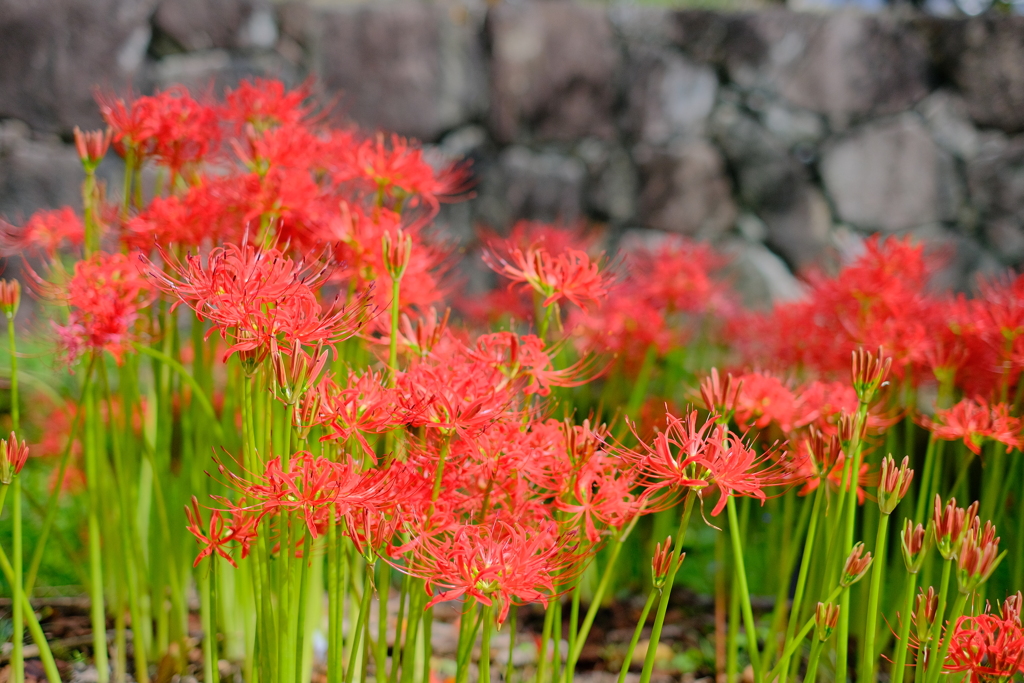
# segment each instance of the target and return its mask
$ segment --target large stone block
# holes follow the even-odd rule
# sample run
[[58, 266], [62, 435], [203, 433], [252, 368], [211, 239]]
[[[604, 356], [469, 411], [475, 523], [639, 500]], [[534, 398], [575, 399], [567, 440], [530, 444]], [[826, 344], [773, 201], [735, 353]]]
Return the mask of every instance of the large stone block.
[[690, 59], [669, 50], [640, 47], [630, 51], [626, 72], [628, 84], [626, 112], [624, 118], [625, 126], [635, 138], [651, 144], [663, 144], [676, 137], [703, 134], [706, 119], [714, 107], [718, 86], [718, 77], [711, 67], [695, 63]]
[[582, 219], [586, 176], [586, 166], [580, 159], [553, 149], [534, 150], [518, 145], [505, 148], [494, 163], [486, 164], [479, 170], [481, 177], [477, 207], [482, 221], [494, 227], [505, 227], [521, 219], [571, 223]]
[[151, 33], [149, 18], [156, 0], [6, 0], [0, 4], [0, 117], [13, 117], [27, 122], [36, 130], [67, 133], [76, 125], [88, 128], [100, 126], [101, 120], [92, 95], [95, 87], [122, 91], [143, 64]]
[[937, 21], [930, 24], [940, 63], [947, 75], [964, 95], [971, 116], [978, 125], [996, 127], [1011, 133], [1024, 131], [1024, 17], [993, 14], [988, 16], [958, 21]]
[[487, 102], [480, 29], [483, 17], [471, 11], [434, 3], [402, 2], [348, 7], [331, 7], [309, 12], [307, 28], [314, 53], [315, 69], [328, 96], [339, 96], [340, 110], [360, 125], [431, 140], [479, 115]]
[[1007, 140], [996, 138], [982, 145], [977, 156], [967, 166], [969, 192], [972, 205], [977, 212], [986, 240], [1003, 261], [1009, 263], [1019, 263], [1024, 257], [1024, 136]]
[[826, 145], [821, 164], [821, 173], [827, 190], [841, 219], [860, 228], [892, 232], [955, 219], [962, 197], [951, 158], [933, 140], [919, 117], [909, 113], [890, 119], [869, 123]]
[[152, 19], [154, 26], [183, 49], [188, 51], [218, 48], [258, 47], [272, 47], [277, 38], [277, 27], [268, 1], [255, 0], [161, 0]]
[[0, 125], [0, 217], [16, 224], [20, 224], [37, 210], [68, 205], [77, 207], [81, 205], [80, 185], [83, 175], [80, 162], [73, 147], [64, 145], [57, 141], [38, 141], [30, 139], [28, 127], [14, 120]]
[[604, 9], [599, 6], [556, 1], [541, 3], [504, 3], [494, 8], [489, 16], [488, 29], [492, 51], [491, 72], [491, 127], [496, 140], [508, 142], [530, 136], [538, 140], [571, 140], [589, 136], [612, 138], [615, 132], [613, 117], [621, 66], [621, 56], [611, 24]]
[[719, 151], [704, 139], [678, 140], [666, 148], [639, 147], [634, 154], [640, 168], [641, 186], [638, 208], [639, 222], [647, 227], [708, 239], [719, 236], [732, 227], [738, 214], [723, 158]]
[[888, 15], [865, 15], [848, 11], [822, 15], [800, 14], [782, 10], [770, 10], [753, 13], [731, 15], [694, 11], [677, 12], [674, 17], [677, 44], [698, 59], [723, 64], [732, 80], [744, 88], [761, 90], [779, 95], [795, 106], [828, 115], [834, 126], [844, 127], [848, 121], [873, 115], [896, 113], [911, 107], [928, 93], [928, 52], [926, 39], [910, 26]]

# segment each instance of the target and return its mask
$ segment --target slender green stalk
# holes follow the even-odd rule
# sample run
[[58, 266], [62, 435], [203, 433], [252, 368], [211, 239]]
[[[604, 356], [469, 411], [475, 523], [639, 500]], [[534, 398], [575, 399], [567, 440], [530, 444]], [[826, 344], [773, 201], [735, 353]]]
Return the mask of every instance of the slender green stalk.
[[[792, 657], [810, 632], [815, 626], [815, 616], [812, 614], [806, 621], [793, 639], [787, 643], [780, 661], [787, 660]], [[838, 586], [825, 599], [823, 602], [833, 602], [842, 594], [848, 592], [844, 587]], [[765, 678], [766, 683], [771, 683], [784, 671], [780, 665], [777, 665]]]
[[675, 538], [676, 542], [669, 570], [666, 576], [665, 584], [659, 599], [658, 607], [641, 675], [640, 683], [649, 683], [653, 670], [656, 653], [660, 639], [671, 594], [679, 564], [678, 560], [684, 543], [686, 533], [696, 497], [696, 493], [691, 491], [686, 494], [683, 511]]
[[748, 652], [753, 670], [755, 683], [761, 683], [763, 674], [758, 650], [756, 624], [752, 610], [745, 567], [741, 537], [734, 499], [731, 495], [727, 501], [727, 510], [729, 518], [729, 527], [733, 553], [735, 560], [735, 575], [740, 593], [742, 611], [748, 638]]
[[84, 450], [87, 487], [89, 501], [88, 510], [88, 539], [89, 549], [91, 620], [93, 634], [94, 662], [97, 669], [97, 683], [109, 683], [109, 668], [107, 650], [106, 627], [100, 522], [99, 511], [101, 505], [100, 494], [98, 440], [99, 442], [100, 418], [96, 408], [94, 385], [89, 385], [84, 395], [85, 401], [86, 422]]
[[547, 660], [546, 652], [548, 641], [551, 636], [554, 613], [554, 601], [550, 601], [545, 611], [545, 618], [542, 629], [541, 640], [538, 655], [538, 663], [535, 678], [535, 683], [544, 683]]
[[902, 683], [906, 673], [906, 663], [909, 646], [909, 634], [914, 606], [916, 585], [917, 585], [917, 572], [909, 574], [907, 583], [903, 610], [900, 616], [901, 618], [900, 629], [896, 646], [896, 654], [892, 670], [892, 683]]
[[386, 661], [387, 657], [387, 642], [386, 638], [387, 630], [388, 606], [390, 587], [390, 565], [386, 562], [381, 561], [377, 585], [378, 603], [378, 631], [376, 644], [377, 678], [382, 681], [387, 679]]
[[[303, 681], [303, 669], [304, 655], [310, 644], [306, 638], [306, 616], [308, 600], [307, 593], [309, 588], [311, 567], [312, 539], [309, 533], [305, 531], [303, 544], [302, 559], [299, 565], [300, 578], [299, 576], [297, 600], [298, 604], [296, 619], [296, 643], [295, 681], [299, 682]], [[384, 665], [383, 661], [379, 665], [382, 672]], [[386, 641], [384, 647], [386, 652]]]
[[[928, 668], [926, 683], [935, 683], [938, 681], [948, 655], [951, 644], [953, 628], [963, 613], [969, 595], [965, 593], [959, 592], [957, 598], [953, 604], [948, 621], [949, 625], [946, 636], [943, 640], [937, 656]], [[941, 619], [937, 619], [937, 623], [941, 622]]]
[[215, 620], [213, 613], [213, 603], [211, 595], [211, 576], [215, 570], [214, 563], [217, 555], [211, 555], [197, 573], [200, 596], [200, 611], [203, 634], [202, 648], [203, 652], [204, 681], [215, 683], [219, 682], [218, 658], [217, 654]]
[[509, 633], [509, 651], [503, 683], [511, 683], [514, 670], [514, 659], [513, 655], [516, 642], [517, 617], [518, 609], [516, 605], [510, 606]]
[[882, 513], [880, 517], [876, 536], [875, 551], [875, 558], [872, 564], [870, 585], [866, 616], [865, 634], [859, 679], [860, 683], [869, 683], [874, 680], [874, 675], [876, 663], [875, 642], [876, 631], [879, 617], [878, 612], [879, 599], [883, 576], [885, 571], [885, 556], [887, 532], [890, 514]]
[[[40, 658], [43, 664], [45, 673], [50, 683], [61, 683], [61, 678], [48, 642], [31, 605], [27, 594], [23, 591], [21, 596], [22, 608], [29, 631], [32, 637], [40, 651]], [[14, 570], [8, 557], [0, 546], [0, 568], [9, 584], [14, 585]]]
[[24, 659], [23, 655], [24, 633], [23, 584], [22, 532], [21, 479], [20, 474], [15, 476], [11, 486], [12, 491], [13, 553], [14, 573], [12, 585], [13, 613], [12, 653], [11, 662], [14, 683], [24, 683]]
[[624, 683], [629, 669], [632, 662], [633, 655], [638, 644], [648, 617], [649, 613], [661, 591], [652, 589], [649, 593], [640, 617], [638, 621], [631, 639], [626, 651], [617, 681], [617, 683]]
[[[937, 645], [940, 640], [948, 595], [951, 571], [953, 560], [947, 560], [943, 559], [943, 564], [942, 577], [940, 583], [940, 588], [934, 624], [932, 625], [930, 643]], [[928, 681], [931, 677], [931, 673], [936, 661], [933, 657], [928, 664]]]
[[[358, 614], [353, 626], [355, 630], [355, 636], [350, 650], [349, 659], [345, 675], [345, 683], [353, 683], [356, 663], [362, 659], [365, 664], [366, 654], [360, 652], [364, 637], [367, 633], [368, 627], [368, 615], [370, 607], [370, 598], [372, 590], [372, 567], [366, 566], [362, 597], [360, 604]], [[403, 678], [405, 673], [403, 669]]]
[[825, 642], [815, 638], [811, 648], [806, 674], [802, 683], [815, 683], [820, 658], [820, 655]]
[[[802, 559], [787, 626], [783, 649], [793, 639], [800, 614], [807, 583], [807, 579], [813, 555], [813, 551], [817, 535], [817, 528], [822, 502], [826, 494], [827, 482], [821, 482], [816, 490], [811, 517], [804, 547]], [[787, 657], [780, 657], [780, 668], [784, 671], [789, 671]]]
[[490, 644], [494, 621], [492, 614], [493, 607], [490, 605], [484, 605], [482, 612], [482, 618], [481, 654], [479, 666], [479, 683], [490, 683]]

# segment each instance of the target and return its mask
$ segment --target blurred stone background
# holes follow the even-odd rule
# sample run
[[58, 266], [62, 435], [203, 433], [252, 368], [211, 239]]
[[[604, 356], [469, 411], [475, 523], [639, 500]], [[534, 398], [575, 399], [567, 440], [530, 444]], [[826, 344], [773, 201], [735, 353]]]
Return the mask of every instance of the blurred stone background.
[[949, 258], [942, 284], [968, 289], [974, 275], [1024, 263], [1024, 17], [936, 18], [909, 11], [802, 13], [780, 8], [733, 12], [535, 0], [451, 0], [315, 4], [239, 0], [1, 0], [0, 5], [0, 214], [16, 222], [39, 207], [78, 203], [79, 165], [69, 141], [73, 126], [100, 127], [92, 89], [142, 92], [182, 82], [197, 92], [222, 89], [249, 75], [273, 76], [295, 85], [308, 77], [337, 114], [363, 126], [418, 137], [442, 155], [472, 158], [477, 194], [469, 203], [447, 207], [440, 223], [466, 245], [481, 223], [500, 229], [520, 218], [601, 224], [614, 238], [633, 231], [664, 231], [713, 241], [732, 254], [751, 298], [792, 297], [798, 289], [792, 274], [814, 265], [830, 268], [857, 250], [868, 233], [914, 234]]

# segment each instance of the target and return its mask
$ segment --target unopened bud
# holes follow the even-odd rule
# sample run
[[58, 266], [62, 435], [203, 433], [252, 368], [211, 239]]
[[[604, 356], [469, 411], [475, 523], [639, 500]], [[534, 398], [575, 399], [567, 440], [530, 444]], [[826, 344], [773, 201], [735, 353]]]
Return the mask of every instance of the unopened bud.
[[876, 355], [861, 348], [853, 352], [852, 365], [852, 381], [859, 400], [862, 404], [868, 404], [873, 400], [876, 393], [885, 380], [891, 367], [892, 361], [891, 357], [883, 360], [883, 350], [880, 346]]
[[943, 508], [940, 496], [936, 494], [933, 509], [932, 527], [936, 546], [943, 558], [949, 560], [956, 557], [971, 522], [977, 513], [978, 503], [974, 502], [967, 509], [957, 508], [955, 498], [951, 498]]
[[382, 236], [382, 249], [385, 268], [393, 281], [400, 280], [409, 264], [412, 251], [412, 237], [400, 229], [394, 239], [390, 234], [385, 232]]
[[1020, 590], [1017, 593], [1008, 597], [1002, 604], [999, 612], [1004, 620], [1016, 623], [1018, 627], [1021, 626], [1021, 614], [1022, 602], [1024, 602], [1024, 598]]
[[29, 452], [27, 444], [23, 441], [19, 443], [13, 430], [8, 440], [0, 439], [0, 484], [7, 485], [12, 483], [14, 476], [20, 473], [27, 459]]
[[109, 127], [103, 131], [94, 131], [84, 132], [76, 126], [73, 131], [75, 146], [83, 166], [90, 170], [94, 170], [107, 153], [112, 138], [113, 132]]
[[[652, 559], [652, 576], [653, 584], [656, 589], [661, 590], [666, 583], [669, 573], [673, 571], [672, 552], [671, 547], [672, 541], [671, 537], [668, 537], [663, 547], [661, 543], [657, 543], [655, 552]], [[681, 553], [679, 557], [675, 562], [674, 571], [678, 571], [685, 557], [685, 553]]]
[[863, 440], [866, 430], [866, 421], [862, 421], [858, 427], [856, 416], [842, 411], [839, 416], [837, 424], [839, 437], [844, 447], [855, 440]]
[[823, 643], [830, 637], [837, 625], [840, 612], [840, 606], [830, 603], [825, 603], [819, 602], [816, 608], [815, 617], [817, 638]]
[[935, 622], [939, 599], [933, 587], [929, 587], [927, 592], [920, 588], [915, 603], [915, 624], [918, 640], [924, 645], [931, 641], [932, 627]]
[[898, 468], [891, 454], [882, 460], [878, 490], [878, 503], [881, 513], [887, 515], [891, 513], [907, 493], [914, 474], [913, 470], [909, 468], [909, 458], [905, 456], [901, 464]]
[[923, 563], [926, 553], [925, 544], [928, 538], [925, 527], [921, 524], [914, 525], [911, 519], [905, 519], [901, 539], [901, 545], [905, 564], [909, 573], [915, 574], [919, 572]]
[[20, 305], [21, 291], [21, 287], [19, 282], [15, 280], [0, 280], [0, 306], [9, 320], [15, 316]]
[[842, 587], [848, 587], [854, 584], [863, 578], [871, 564], [873, 555], [869, 552], [865, 552], [865, 547], [863, 543], [857, 543], [852, 549], [845, 563], [842, 576], [840, 583]]
[[840, 440], [838, 436], [834, 435], [827, 437], [819, 430], [812, 428], [808, 442], [808, 447], [819, 477], [827, 477], [835, 466], [842, 451]]
[[709, 376], [700, 384], [700, 393], [708, 411], [717, 414], [724, 420], [728, 420], [735, 409], [739, 393], [742, 386], [742, 381], [735, 383], [732, 374], [727, 374], [724, 383], [720, 377], [717, 368], [712, 368]]
[[976, 516], [971, 526], [965, 535], [957, 557], [957, 581], [960, 592], [966, 595], [974, 591], [990, 577], [1006, 553], [999, 554], [998, 546], [1001, 538], [995, 536], [996, 530], [990, 521], [986, 521], [984, 528], [980, 528], [980, 521]]

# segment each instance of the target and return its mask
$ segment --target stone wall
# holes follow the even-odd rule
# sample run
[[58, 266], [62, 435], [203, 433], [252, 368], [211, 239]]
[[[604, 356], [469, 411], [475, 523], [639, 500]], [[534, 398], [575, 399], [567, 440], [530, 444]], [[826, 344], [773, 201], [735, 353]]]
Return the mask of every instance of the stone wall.
[[297, 84], [308, 75], [341, 114], [361, 124], [422, 138], [442, 154], [472, 157], [477, 181], [477, 197], [441, 216], [453, 236], [468, 242], [477, 224], [505, 227], [518, 218], [601, 223], [615, 236], [633, 230], [668, 231], [716, 241], [737, 257], [738, 271], [754, 292], [793, 295], [792, 270], [836, 263], [871, 232], [918, 235], [948, 253], [947, 284], [965, 287], [970, 275], [1024, 263], [1024, 18], [937, 19], [907, 14], [804, 14], [778, 10], [731, 14], [571, 2], [452, 0], [358, 4], [335, 7], [242, 0], [8, 0], [0, 5], [0, 213], [15, 219], [41, 206], [76, 202], [78, 169], [67, 140], [73, 125], [99, 126], [92, 88], [145, 91], [181, 82], [195, 89], [221, 88], [249, 75], [269, 75]]

